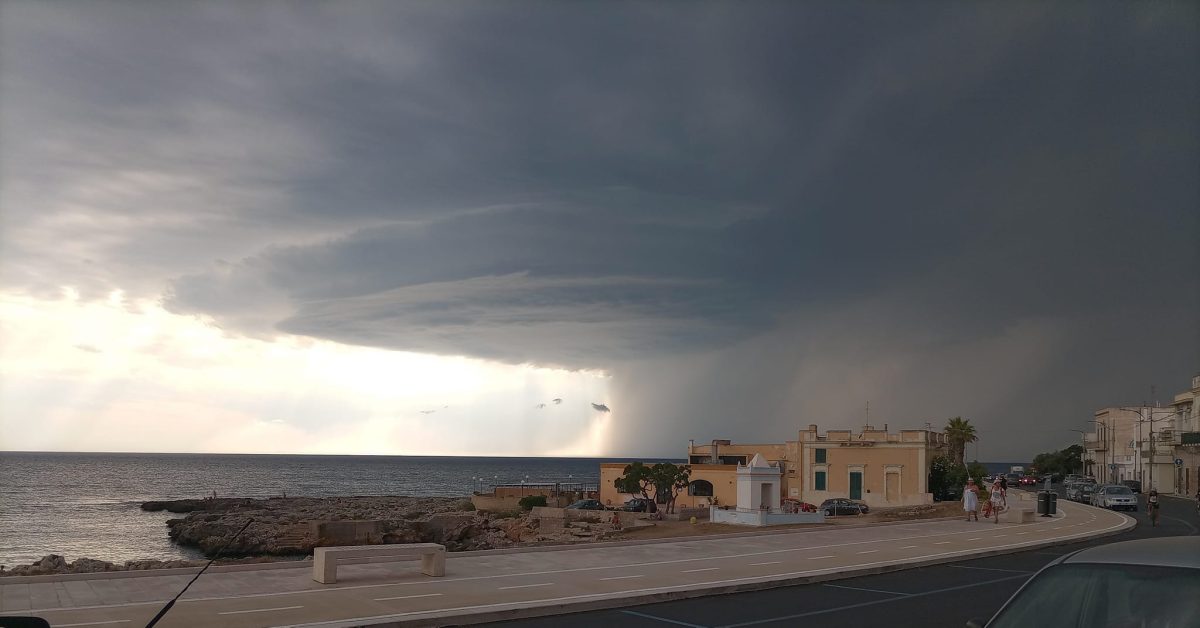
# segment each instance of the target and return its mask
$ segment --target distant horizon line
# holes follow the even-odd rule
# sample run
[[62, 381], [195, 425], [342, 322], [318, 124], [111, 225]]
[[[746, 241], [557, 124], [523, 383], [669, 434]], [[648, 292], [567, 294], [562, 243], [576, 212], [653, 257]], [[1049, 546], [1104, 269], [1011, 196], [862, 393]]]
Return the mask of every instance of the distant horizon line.
[[87, 451], [65, 450], [0, 450], [0, 455], [13, 453], [18, 454], [67, 454], [144, 455], [186, 455], [209, 456], [292, 456], [337, 457], [353, 456], [358, 457], [399, 457], [422, 458], [531, 458], [554, 459], [572, 459], [589, 460], [594, 459], [617, 460], [682, 460], [682, 457], [657, 456], [559, 456], [533, 455], [493, 454], [388, 454], [366, 453], [298, 453], [276, 452], [208, 452], [148, 451]]
[[[218, 452], [175, 452], [153, 451], [70, 451], [40, 450], [0, 450], [0, 455], [13, 453], [18, 454], [73, 454], [140, 455], [251, 456], [298, 456], [321, 457], [381, 457], [422, 458], [532, 458], [566, 460], [651, 460], [674, 461], [683, 460], [683, 457], [655, 456], [562, 456], [487, 454], [464, 455], [458, 454], [377, 454], [367, 453], [361, 454], [339, 453], [324, 454], [310, 453], [278, 453]], [[973, 460], [981, 464], [1030, 464], [1024, 461], [985, 461]]]

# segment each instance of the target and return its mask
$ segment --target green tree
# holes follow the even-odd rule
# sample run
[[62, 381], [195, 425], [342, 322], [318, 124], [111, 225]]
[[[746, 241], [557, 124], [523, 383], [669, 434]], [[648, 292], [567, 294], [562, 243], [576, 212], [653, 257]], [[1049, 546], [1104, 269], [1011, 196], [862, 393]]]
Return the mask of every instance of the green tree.
[[950, 418], [944, 431], [950, 445], [952, 460], [955, 464], [960, 466], [964, 465], [965, 449], [967, 444], [977, 441], [976, 428], [970, 424], [969, 420], [965, 420], [959, 417]]
[[690, 481], [690, 465], [676, 465], [672, 463], [657, 463], [650, 468], [656, 490], [656, 499], [665, 500], [667, 504], [667, 513], [673, 513], [676, 500], [679, 492], [687, 487]]
[[967, 476], [970, 478], [975, 480], [978, 485], [982, 485], [984, 476], [988, 475], [986, 467], [977, 461], [972, 461], [967, 467]]
[[614, 480], [614, 486], [620, 493], [633, 494], [641, 494], [646, 500], [652, 500], [650, 489], [656, 489], [655, 480], [651, 468], [638, 461], [630, 464], [625, 467], [622, 475]]

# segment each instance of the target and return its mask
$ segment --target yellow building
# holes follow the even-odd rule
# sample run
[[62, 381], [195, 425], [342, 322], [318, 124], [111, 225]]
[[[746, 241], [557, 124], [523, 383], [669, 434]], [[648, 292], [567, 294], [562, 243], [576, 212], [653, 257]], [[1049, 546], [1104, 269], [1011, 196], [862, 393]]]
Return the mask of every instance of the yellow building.
[[[710, 504], [729, 505], [736, 503], [736, 470], [758, 454], [782, 469], [781, 497], [817, 504], [829, 498], [844, 497], [861, 500], [872, 506], [897, 506], [932, 503], [927, 484], [931, 459], [937, 455], [947, 453], [947, 442], [943, 433], [927, 430], [902, 430], [895, 435], [866, 425], [859, 434], [848, 430], [829, 430], [822, 436], [815, 425], [810, 425], [807, 430], [799, 432], [797, 440], [767, 444], [741, 444], [722, 439], [705, 444], [689, 443], [687, 459], [692, 469], [692, 484], [677, 498], [676, 507], [704, 507]], [[613, 483], [623, 472], [625, 463], [601, 464], [600, 499], [607, 504], [618, 505], [635, 496], [616, 493]]]

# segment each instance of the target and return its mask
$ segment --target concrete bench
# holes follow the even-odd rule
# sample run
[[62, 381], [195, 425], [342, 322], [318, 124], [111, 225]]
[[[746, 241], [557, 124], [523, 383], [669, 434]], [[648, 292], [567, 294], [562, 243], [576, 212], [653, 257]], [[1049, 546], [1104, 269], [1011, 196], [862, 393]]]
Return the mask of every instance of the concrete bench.
[[1032, 523], [1036, 521], [1036, 515], [1034, 510], [1029, 508], [1015, 507], [1009, 507], [1007, 510], [1001, 513], [1002, 520], [1007, 523]]
[[444, 576], [445, 572], [446, 549], [443, 545], [432, 543], [419, 543], [415, 544], [393, 544], [337, 547], [319, 547], [314, 549], [313, 580], [325, 584], [336, 583], [337, 563], [339, 559], [350, 559], [363, 558], [393, 560], [420, 557], [422, 562], [421, 572], [430, 576]]

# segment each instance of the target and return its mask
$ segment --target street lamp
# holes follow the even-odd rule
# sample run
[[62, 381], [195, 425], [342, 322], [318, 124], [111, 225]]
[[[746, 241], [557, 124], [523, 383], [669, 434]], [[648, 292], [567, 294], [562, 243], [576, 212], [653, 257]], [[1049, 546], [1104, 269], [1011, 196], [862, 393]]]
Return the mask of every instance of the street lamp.
[[1069, 431], [1073, 431], [1081, 434], [1081, 441], [1083, 448], [1081, 452], [1081, 470], [1086, 474], [1086, 432], [1082, 430], [1073, 429], [1069, 429]]
[[[1093, 419], [1088, 422], [1095, 423], [1104, 428], [1105, 437], [1110, 430], [1106, 423], [1102, 421]], [[1107, 456], [1102, 454], [1102, 464], [1108, 469], [1108, 464], [1106, 460]], [[1102, 442], [1107, 441], [1107, 438], [1099, 438], [1100, 434], [1098, 434], [1098, 442]], [[1109, 468], [1110, 477], [1114, 477], [1112, 468]], [[1107, 444], [1104, 445], [1107, 452]]]

